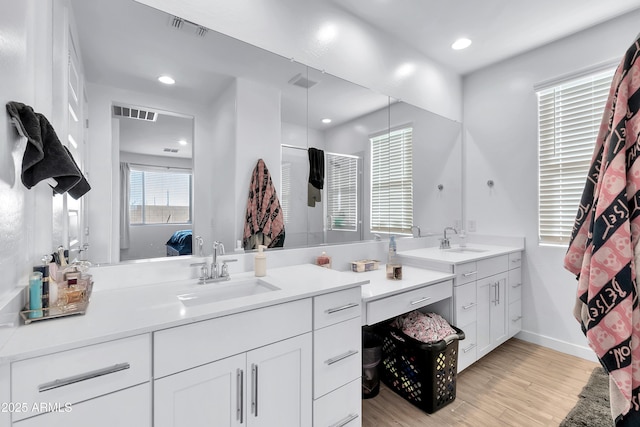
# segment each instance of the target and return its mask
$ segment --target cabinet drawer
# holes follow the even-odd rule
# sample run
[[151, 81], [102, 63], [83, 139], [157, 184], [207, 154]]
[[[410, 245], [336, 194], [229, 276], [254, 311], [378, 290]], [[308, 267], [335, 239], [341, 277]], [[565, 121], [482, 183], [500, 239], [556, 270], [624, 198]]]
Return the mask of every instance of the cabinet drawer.
[[311, 298], [305, 299], [249, 311], [154, 332], [154, 378], [160, 378], [170, 374], [204, 364], [311, 331], [312, 322], [311, 309]]
[[521, 301], [519, 300], [509, 304], [509, 317], [508, 315], [509, 323], [508, 327], [509, 329], [509, 336], [512, 337], [522, 329]]
[[522, 259], [522, 252], [515, 252], [517, 253], [513, 253], [509, 254], [509, 269], [513, 269], [521, 267]]
[[[28, 404], [30, 410], [35, 403], [45, 402], [76, 403], [149, 381], [151, 374], [151, 342], [149, 334], [141, 335], [80, 348], [16, 362], [12, 364], [12, 401]], [[17, 412], [13, 414], [14, 422], [40, 413]]]
[[477, 278], [479, 279], [487, 277], [503, 272], [507, 271], [509, 267], [509, 255], [503, 255], [477, 261]]
[[465, 340], [459, 341], [458, 356], [458, 372], [460, 372], [469, 366], [477, 360], [477, 337], [476, 324], [475, 322], [460, 329], [465, 333]]
[[314, 332], [314, 369], [314, 398], [318, 398], [339, 387], [361, 376], [361, 322], [360, 318], [356, 318], [321, 329]]
[[508, 281], [509, 285], [508, 291], [509, 295], [509, 304], [515, 301], [521, 299], [522, 285], [521, 269], [519, 268], [508, 271], [508, 277], [509, 277]]
[[367, 304], [367, 324], [371, 325], [394, 317], [442, 300], [452, 296], [453, 284], [451, 280], [422, 287], [415, 290], [369, 302]]
[[362, 421], [361, 418], [361, 380], [359, 378], [353, 381], [313, 402], [314, 408], [313, 423], [314, 427], [331, 427], [335, 426], [348, 427], [352, 427], [361, 426]]
[[460, 286], [454, 288], [455, 314], [455, 325], [462, 329], [464, 325], [474, 322], [476, 319], [477, 312], [476, 283], [467, 283], [466, 285]]
[[61, 411], [49, 413], [14, 423], [14, 427], [65, 427], [80, 426], [103, 427], [123, 426], [152, 427], [151, 412], [151, 383], [147, 383], [76, 404], [72, 405], [67, 413], [63, 406]]
[[477, 267], [476, 262], [472, 262], [468, 263], [462, 264], [455, 266], [456, 276], [456, 286], [474, 281], [476, 280], [477, 276]]
[[346, 320], [361, 316], [362, 311], [361, 306], [362, 295], [360, 286], [345, 290], [331, 293], [314, 297], [314, 329], [322, 328]]

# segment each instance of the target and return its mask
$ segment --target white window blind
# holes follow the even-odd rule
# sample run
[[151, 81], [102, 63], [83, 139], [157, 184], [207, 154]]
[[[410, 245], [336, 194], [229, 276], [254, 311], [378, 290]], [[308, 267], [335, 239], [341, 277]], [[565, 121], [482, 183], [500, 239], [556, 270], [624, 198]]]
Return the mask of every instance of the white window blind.
[[370, 138], [372, 149], [371, 211], [371, 232], [410, 233], [413, 223], [413, 187], [412, 164], [412, 127], [400, 128], [389, 133]]
[[539, 243], [562, 244], [568, 243], [584, 187], [604, 109], [615, 70], [611, 69], [606, 71], [579, 78], [538, 91], [539, 158]]
[[136, 168], [132, 167], [130, 178], [130, 199], [129, 207], [130, 223], [135, 225], [170, 223], [191, 223], [191, 173], [184, 170], [167, 169], [163, 170], [152, 168]]
[[334, 230], [353, 231], [357, 231], [358, 222], [357, 221], [357, 191], [358, 169], [357, 157], [343, 155], [330, 153], [326, 153], [325, 156], [326, 183], [325, 181], [327, 210], [329, 229]]
[[284, 221], [285, 225], [289, 223], [289, 218], [291, 194], [291, 163], [283, 161], [281, 170], [282, 174], [282, 188], [280, 201], [283, 214]]

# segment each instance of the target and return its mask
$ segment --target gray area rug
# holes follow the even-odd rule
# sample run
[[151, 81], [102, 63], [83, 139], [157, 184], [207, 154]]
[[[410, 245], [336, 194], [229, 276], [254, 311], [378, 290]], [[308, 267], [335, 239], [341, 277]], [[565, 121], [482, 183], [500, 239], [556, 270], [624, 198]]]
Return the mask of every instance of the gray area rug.
[[560, 427], [575, 427], [579, 426], [598, 427], [610, 427], [614, 425], [611, 414], [609, 402], [609, 381], [608, 376], [601, 367], [597, 367], [593, 371], [587, 383], [579, 395], [579, 399], [576, 405], [569, 413], [565, 419], [560, 423]]

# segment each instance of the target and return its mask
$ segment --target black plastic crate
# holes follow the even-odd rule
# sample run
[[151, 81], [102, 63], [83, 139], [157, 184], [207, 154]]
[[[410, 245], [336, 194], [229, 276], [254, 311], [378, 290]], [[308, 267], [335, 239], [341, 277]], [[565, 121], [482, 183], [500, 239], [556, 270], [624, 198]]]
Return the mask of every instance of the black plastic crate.
[[458, 351], [458, 341], [464, 339], [464, 331], [452, 326], [457, 333], [457, 337], [448, 342], [444, 340], [433, 343], [424, 343], [408, 336], [398, 329], [386, 324], [380, 326], [377, 331], [383, 338], [381, 378], [384, 383], [409, 402], [428, 413], [433, 413], [456, 399], [456, 386]]

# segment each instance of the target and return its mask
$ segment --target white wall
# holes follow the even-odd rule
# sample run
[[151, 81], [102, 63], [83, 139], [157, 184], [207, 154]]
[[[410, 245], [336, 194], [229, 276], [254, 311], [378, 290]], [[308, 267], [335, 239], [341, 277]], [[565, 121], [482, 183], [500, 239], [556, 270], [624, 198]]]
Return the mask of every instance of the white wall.
[[52, 48], [53, 26], [53, 12], [52, 3], [35, 0], [16, 1], [0, 0], [0, 77], [0, 99], [3, 109], [0, 119], [0, 210], [0, 265], [3, 279], [0, 283], [0, 305], [15, 292], [16, 286], [26, 286], [31, 267], [38, 263], [43, 254], [52, 252], [52, 190], [47, 184], [41, 183], [29, 190], [22, 184], [21, 176], [22, 159], [27, 140], [19, 137], [15, 128], [11, 123], [4, 107], [7, 102], [14, 101], [25, 103], [49, 118], [55, 128], [60, 126], [52, 119], [52, 86], [53, 64]]
[[[251, 0], [219, 0], [214, 3], [208, 0], [136, 0], [203, 25], [214, 30], [297, 61], [342, 78], [421, 107], [457, 121], [461, 121], [461, 80], [459, 76], [416, 50], [395, 40], [388, 35], [329, 2], [308, 0], [263, 0], [257, 3]], [[323, 42], [318, 39], [317, 32], [328, 25], [334, 25], [338, 30], [334, 40]], [[409, 61], [415, 66], [415, 72], [409, 76], [400, 77], [396, 70]], [[354, 51], [358, 56], [358, 60], [354, 61]]]
[[242, 239], [245, 222], [245, 215], [249, 191], [249, 187], [252, 173], [259, 159], [263, 159], [277, 191], [281, 186], [281, 115], [280, 92], [276, 89], [251, 81], [243, 79], [237, 79], [236, 106], [236, 137], [235, 150], [236, 154], [235, 173], [235, 227], [236, 237], [226, 248], [231, 248], [235, 240]]
[[[466, 76], [464, 82], [465, 166], [465, 197], [466, 219], [476, 220], [478, 233], [526, 236], [526, 254], [523, 269], [523, 338], [574, 354], [592, 357], [592, 351], [586, 347], [586, 341], [571, 313], [575, 299], [576, 279], [562, 267], [566, 247], [545, 247], [537, 244], [537, 101], [533, 86], [538, 83], [588, 68], [596, 64], [615, 59], [617, 63], [637, 34], [640, 12], [635, 12]], [[489, 188], [485, 183], [490, 179], [495, 180], [495, 187]]]
[[[209, 165], [212, 175], [212, 183], [224, 183], [224, 185], [214, 185], [202, 187], [196, 186], [201, 193], [196, 193], [201, 203], [207, 203], [212, 213], [211, 217], [203, 219], [212, 229], [211, 237], [205, 240], [205, 253], [209, 254], [212, 250], [211, 246], [214, 239], [222, 241], [227, 249], [236, 246], [227, 246], [237, 240], [235, 226], [236, 217], [233, 207], [235, 207], [235, 195], [238, 190], [235, 178], [236, 153], [234, 143], [229, 143], [236, 140], [237, 121], [236, 116], [236, 83], [235, 78], [232, 84], [216, 99], [210, 110], [210, 118], [213, 129], [211, 137], [204, 141], [198, 141], [197, 147], [202, 142], [206, 143], [213, 154]], [[198, 224], [199, 229], [202, 224]]]

